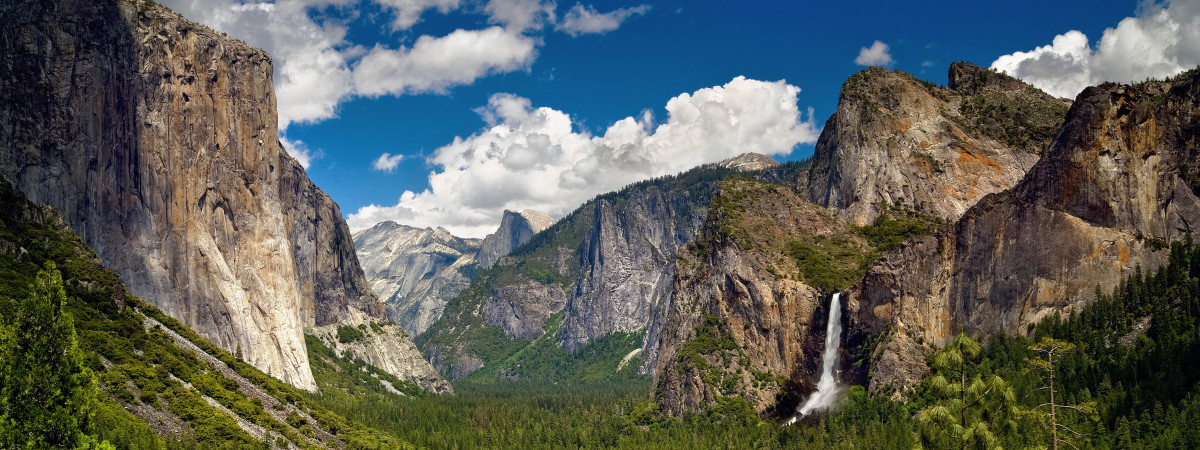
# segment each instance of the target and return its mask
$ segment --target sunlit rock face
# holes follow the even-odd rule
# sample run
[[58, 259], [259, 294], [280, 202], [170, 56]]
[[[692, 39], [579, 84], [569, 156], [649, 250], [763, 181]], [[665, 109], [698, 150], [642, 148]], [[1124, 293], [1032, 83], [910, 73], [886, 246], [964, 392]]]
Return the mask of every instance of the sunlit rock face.
[[497, 231], [485, 237], [481, 243], [478, 256], [479, 265], [483, 268], [489, 268], [495, 265], [501, 258], [528, 241], [536, 234], [554, 224], [555, 220], [546, 214], [539, 211], [528, 210], [513, 211], [505, 210], [502, 219], [501, 225]]
[[1200, 154], [1200, 114], [1200, 72], [1194, 70], [1165, 82], [1150, 82], [1132, 86], [1109, 84], [1089, 88], [1078, 96], [1051, 148], [1018, 185], [1007, 191], [985, 197], [955, 223], [932, 236], [914, 240], [869, 267], [866, 277], [852, 291], [848, 305], [861, 329], [876, 333], [890, 328], [896, 338], [886, 343], [871, 382], [872, 388], [913, 386], [926, 370], [917, 341], [942, 345], [961, 327], [971, 333], [1027, 334], [1031, 325], [1052, 313], [1075, 311], [1093, 300], [1097, 289], [1107, 293], [1138, 268], [1150, 272], [1164, 264], [1169, 252], [1160, 248], [1162, 243], [1186, 238], [1200, 219]]
[[955, 220], [986, 195], [1013, 187], [1048, 148], [1071, 102], [1055, 98], [1013, 78], [965, 63], [954, 63], [950, 69], [949, 88], [933, 85], [902, 72], [871, 67], [852, 76], [842, 86], [837, 110], [827, 122], [816, 145], [812, 170], [802, 186], [810, 200], [838, 211], [846, 219], [858, 225], [867, 225], [890, 205], [904, 205], [934, 217]]
[[284, 151], [278, 139], [270, 55], [189, 21], [154, 3], [80, 0], [6, 2], [0, 12], [0, 172], [32, 200], [55, 207], [105, 263], [117, 271], [133, 293], [154, 304], [224, 348], [241, 354], [251, 364], [299, 388], [315, 390], [302, 333], [306, 327], [384, 320], [384, 309], [367, 284], [355, 255], [350, 233], [336, 204], [309, 180], [303, 168]]
[[412, 335], [419, 335], [440, 317], [447, 301], [469, 286], [471, 273], [477, 270], [477, 258], [481, 241], [453, 236], [443, 228], [414, 228], [387, 221], [354, 234], [355, 245], [366, 276], [374, 291], [387, 306], [388, 316]]

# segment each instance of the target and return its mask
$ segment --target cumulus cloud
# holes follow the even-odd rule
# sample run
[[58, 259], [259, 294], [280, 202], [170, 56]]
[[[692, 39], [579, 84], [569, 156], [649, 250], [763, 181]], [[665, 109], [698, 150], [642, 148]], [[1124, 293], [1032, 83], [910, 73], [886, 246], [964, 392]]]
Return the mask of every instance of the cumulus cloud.
[[[375, 43], [364, 46], [347, 40], [346, 20], [354, 20], [355, 14], [348, 14], [349, 19], [315, 21], [311, 13], [327, 7], [351, 8], [358, 4], [357, 0], [281, 0], [274, 2], [243, 0], [160, 0], [163, 4], [188, 18], [268, 51], [274, 60], [279, 129], [284, 132], [290, 124], [318, 122], [336, 116], [338, 105], [356, 96], [403, 95], [421, 93], [447, 93], [449, 88], [472, 83], [480, 77], [528, 69], [536, 58], [542, 39], [526, 34], [556, 23], [556, 3], [552, 0], [490, 0], [481, 8], [489, 23], [499, 25], [477, 30], [457, 30], [444, 36], [421, 35], [411, 47]], [[599, 14], [593, 7], [576, 4], [557, 27], [573, 35], [611, 31], [631, 16], [646, 13], [648, 6], [621, 9]], [[419, 22], [424, 14], [435, 11], [445, 14], [460, 10], [479, 14], [479, 9], [464, 8], [462, 0], [372, 0], [392, 16], [392, 30], [407, 30]]]
[[451, 86], [468, 84], [483, 76], [528, 68], [536, 56], [536, 41], [529, 37], [497, 26], [481, 30], [457, 30], [444, 37], [421, 36], [411, 48], [402, 47], [392, 50], [379, 45], [370, 50], [354, 67], [353, 78], [357, 94], [371, 96], [430, 92], [443, 93]]
[[558, 23], [556, 29], [572, 36], [606, 33], [617, 29], [624, 21], [633, 16], [645, 14], [650, 8], [647, 4], [634, 7], [617, 9], [606, 13], [600, 13], [591, 5], [585, 6], [577, 2], [564, 16], [562, 21]]
[[1086, 87], [1108, 81], [1119, 82], [1135, 82], [1150, 78], [1164, 78], [1200, 64], [1200, 2], [1192, 0], [1161, 3], [1143, 3], [1134, 16], [1121, 20], [1116, 27], [1106, 29], [1094, 49], [1084, 33], [1074, 30], [1056, 36], [1050, 44], [1027, 51], [1002, 56], [992, 63], [991, 68], [1006, 72], [1056, 96], [1073, 98]]
[[554, 23], [556, 16], [556, 3], [552, 1], [538, 0], [491, 0], [484, 6], [484, 11], [489, 17], [488, 22], [494, 24], [500, 24], [513, 31], [520, 32], [532, 29], [542, 29], [546, 22]]
[[398, 164], [405, 158], [405, 155], [401, 154], [392, 155], [385, 152], [372, 163], [373, 168], [378, 171], [393, 172]]
[[890, 47], [881, 41], [876, 40], [870, 47], [862, 47], [854, 62], [858, 65], [865, 66], [890, 66], [894, 61], [890, 53]]
[[444, 15], [460, 7], [460, 0], [376, 0], [381, 6], [392, 11], [395, 16], [391, 25], [393, 30], [406, 30], [419, 22], [425, 11], [435, 9]]
[[529, 99], [509, 94], [496, 94], [478, 111], [488, 127], [468, 137], [459, 137], [437, 150], [429, 160], [437, 169], [429, 175], [430, 188], [420, 192], [406, 191], [394, 206], [367, 205], [348, 217], [352, 230], [362, 229], [387, 219], [415, 226], [443, 226], [460, 235], [480, 237], [495, 230], [503, 209], [539, 209], [559, 218], [591, 197], [646, 178], [677, 173], [700, 164], [718, 161], [747, 151], [779, 156], [788, 155], [797, 144], [815, 142], [820, 132], [809, 109], [806, 119], [797, 106], [798, 88], [781, 81], [767, 82], [738, 77], [726, 84], [679, 95], [666, 103], [667, 121], [657, 125], [650, 111], [615, 122], [601, 136], [580, 130], [566, 113], [547, 107], [534, 107]]

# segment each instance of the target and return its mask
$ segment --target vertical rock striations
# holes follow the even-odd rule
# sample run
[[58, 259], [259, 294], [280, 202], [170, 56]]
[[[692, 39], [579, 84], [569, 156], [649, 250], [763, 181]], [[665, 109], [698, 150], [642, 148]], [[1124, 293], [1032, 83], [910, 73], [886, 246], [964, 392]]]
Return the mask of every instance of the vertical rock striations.
[[303, 338], [304, 327], [384, 318], [384, 310], [365, 282], [347, 228], [335, 203], [314, 185], [278, 142], [270, 56], [262, 51], [195, 24], [151, 2], [62, 0], [7, 2], [0, 11], [0, 172], [33, 201], [54, 206], [99, 257], [119, 274], [130, 290], [263, 370], [301, 388], [315, 390]]
[[[834, 213], [808, 201], [789, 187], [730, 177], [721, 183], [702, 236], [680, 251], [674, 289], [662, 320], [655, 385], [665, 411], [673, 415], [701, 411], [720, 397], [742, 397], [761, 412], [777, 407], [777, 400], [800, 391], [812, 391], [820, 365], [822, 333], [828, 315], [824, 308], [828, 295], [802, 281], [796, 270], [797, 264], [789, 249], [791, 241], [846, 238], [847, 248], [868, 251], [869, 246], [849, 231], [849, 226]], [[790, 398], [782, 407], [781, 414], [789, 414], [796, 401]]]

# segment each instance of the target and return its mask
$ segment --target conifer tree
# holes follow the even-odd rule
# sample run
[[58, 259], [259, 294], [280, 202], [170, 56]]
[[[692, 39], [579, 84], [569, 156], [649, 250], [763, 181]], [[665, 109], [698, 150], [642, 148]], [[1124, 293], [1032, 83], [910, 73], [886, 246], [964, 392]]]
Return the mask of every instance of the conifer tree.
[[0, 326], [0, 448], [72, 448], [95, 446], [94, 440], [88, 436], [92, 427], [91, 421], [97, 406], [96, 382], [91, 370], [84, 366], [81, 352], [78, 348], [72, 318], [63, 310], [66, 299], [61, 276], [53, 262], [48, 262], [45, 269], [38, 272], [29, 297], [20, 301], [10, 323]]
[[961, 332], [953, 342], [936, 353], [931, 361], [935, 374], [927, 383], [938, 401], [918, 413], [919, 443], [929, 448], [1001, 448], [997, 434], [1014, 430], [1016, 426], [1014, 418], [1017, 414], [1015, 396], [1012, 389], [1005, 380], [996, 375], [984, 378], [980, 373], [971, 374], [970, 363], [979, 356], [981, 348], [978, 342]]

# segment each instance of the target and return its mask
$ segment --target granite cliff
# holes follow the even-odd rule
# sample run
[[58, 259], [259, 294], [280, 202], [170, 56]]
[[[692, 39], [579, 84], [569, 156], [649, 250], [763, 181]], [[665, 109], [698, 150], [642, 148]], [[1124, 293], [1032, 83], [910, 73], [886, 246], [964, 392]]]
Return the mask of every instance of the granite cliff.
[[527, 210], [513, 211], [505, 210], [502, 217], [501, 225], [497, 231], [485, 237], [481, 243], [477, 259], [481, 268], [489, 268], [495, 265], [501, 258], [530, 240], [534, 235], [554, 224], [555, 220], [544, 213], [534, 210]]
[[[927, 239], [943, 222], [956, 220], [985, 195], [1015, 186], [1044, 153], [1071, 103], [1052, 97], [1010, 77], [964, 63], [951, 65], [949, 88], [929, 84], [902, 72], [871, 68], [851, 76], [842, 87], [838, 109], [821, 132], [810, 169], [795, 180], [772, 180], [776, 186], [726, 178], [714, 199], [704, 234], [680, 259], [673, 297], [662, 325], [655, 385], [667, 413], [698, 412], [724, 395], [746, 398], [756, 410], [788, 417], [801, 397], [815, 388], [831, 293], [846, 290], [868, 273], [868, 264], [882, 256], [886, 261], [904, 238]], [[853, 328], [844, 341], [842, 378], [861, 381], [868, 373], [862, 343], [891, 330], [885, 327], [869, 329]], [[911, 311], [924, 320], [937, 320], [944, 315], [941, 304], [928, 304]], [[934, 286], [933, 281], [901, 270], [890, 282]], [[919, 351], [888, 357], [924, 361], [924, 354]], [[875, 374], [904, 370], [898, 366], [876, 367]]]
[[[1075, 100], [1045, 151], [1036, 152], [1037, 135], [1017, 121], [1002, 131], [1023, 139], [1009, 139], [1007, 151], [1040, 157], [1012, 186], [986, 195], [960, 213], [954, 202], [913, 201], [919, 194], [879, 202], [831, 202], [828, 210], [801, 202], [788, 190], [727, 179], [714, 200], [704, 236], [681, 254], [675, 292], [664, 325], [656, 389], [665, 411], [676, 414], [701, 410], [722, 396], [743, 396], [759, 411], [788, 416], [801, 395], [812, 389], [829, 292], [844, 292], [847, 311], [840, 367], [842, 382], [866, 383], [875, 394], [891, 394], [911, 388], [928, 372], [924, 358], [960, 329], [976, 335], [1024, 335], [1044, 316], [1076, 310], [1139, 269], [1149, 271], [1165, 263], [1167, 242], [1188, 239], [1200, 214], [1199, 112], [1200, 72], [1195, 70], [1166, 81], [1127, 85], [1108, 84], [1087, 89]], [[849, 135], [841, 108], [824, 132], [812, 170], [796, 184], [810, 197], [838, 172], [836, 161], [847, 155], [824, 135]], [[890, 157], [888, 146], [854, 147], [862, 173], [851, 179], [858, 186], [892, 186], [893, 165], [912, 168], [907, 159]], [[951, 87], [968, 101], [979, 92], [1011, 92], [1022, 84], [957, 63], [951, 70]], [[853, 280], [831, 283], [805, 275], [815, 267], [838, 267], [836, 253], [851, 256], [856, 252], [865, 256]], [[888, 227], [892, 213], [940, 216], [943, 224], [889, 242], [888, 234], [907, 227]], [[782, 253], [777, 243], [831, 231], [829, 240], [841, 240], [846, 248], [821, 259], [811, 251], [820, 245], [792, 245]], [[904, 101], [906, 90], [893, 89], [845, 102], [851, 108]], [[970, 172], [977, 159], [939, 160], [940, 171], [987, 178], [997, 171]], [[884, 128], [865, 127], [855, 139], [908, 139]], [[871, 226], [851, 227], [817, 219], [835, 214], [851, 224], [869, 219]], [[853, 250], [859, 237], [866, 237], [876, 251]], [[1001, 133], [977, 126], [966, 130], [984, 137]], [[863, 72], [892, 80], [899, 75], [874, 69]], [[976, 181], [945, 179], [945, 186]], [[817, 196], [817, 202], [844, 197]], [[758, 195], [736, 195], [757, 188]], [[888, 192], [868, 188], [850, 192]], [[966, 150], [960, 141], [953, 151]]]
[[414, 228], [387, 221], [354, 234], [355, 247], [367, 278], [375, 293], [387, 304], [388, 316], [414, 336], [423, 332], [440, 317], [446, 301], [461, 292], [470, 282], [469, 275], [477, 270], [477, 257], [481, 240], [458, 238], [442, 228]]
[[307, 178], [303, 168], [285, 152], [277, 137], [271, 58], [266, 53], [191, 22], [151, 2], [57, 0], [8, 2], [0, 10], [0, 173], [29, 198], [62, 211], [65, 220], [133, 292], [255, 366], [297, 387], [315, 390], [304, 342], [304, 328], [385, 319], [384, 309], [367, 284], [354, 252], [353, 242], [336, 204]]
[[891, 204], [908, 205], [928, 215], [954, 221], [985, 195], [1005, 190], [1018, 182], [1049, 145], [1070, 102], [1050, 96], [1018, 80], [965, 63], [953, 63], [949, 73], [949, 88], [933, 85], [902, 72], [871, 67], [852, 76], [843, 84], [836, 113], [828, 120], [816, 145], [812, 168], [804, 185], [809, 200], [838, 211], [843, 217], [858, 225], [867, 225]]
[[996, 333], [1022, 334], [1045, 315], [1074, 310], [1094, 300], [1096, 289], [1109, 293], [1121, 279], [1137, 270], [1152, 271], [1166, 262], [1166, 242], [1188, 239], [1200, 217], [1198, 139], [1200, 132], [1200, 71], [1193, 70], [1166, 81], [1127, 85], [1107, 84], [1090, 88], [1079, 94], [1050, 150], [1015, 188], [983, 199], [953, 225], [932, 236], [914, 240], [870, 267], [865, 278], [850, 291], [849, 307], [857, 312], [853, 319], [862, 331], [892, 335], [875, 353], [880, 362], [871, 381], [873, 391], [911, 387], [926, 370], [923, 359], [904, 356], [919, 353], [919, 340], [942, 345], [961, 327], [974, 334]]

